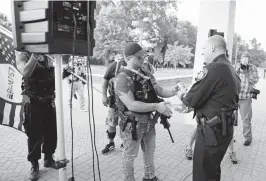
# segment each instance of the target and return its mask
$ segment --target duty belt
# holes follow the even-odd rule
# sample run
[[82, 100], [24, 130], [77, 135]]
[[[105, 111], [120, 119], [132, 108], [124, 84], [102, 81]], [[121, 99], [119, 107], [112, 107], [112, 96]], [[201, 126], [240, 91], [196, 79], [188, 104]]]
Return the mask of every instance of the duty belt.
[[55, 97], [55, 95], [48, 96], [42, 97], [41, 96], [29, 95], [30, 99], [31, 102], [35, 102], [46, 103], [52, 103], [54, 101]]

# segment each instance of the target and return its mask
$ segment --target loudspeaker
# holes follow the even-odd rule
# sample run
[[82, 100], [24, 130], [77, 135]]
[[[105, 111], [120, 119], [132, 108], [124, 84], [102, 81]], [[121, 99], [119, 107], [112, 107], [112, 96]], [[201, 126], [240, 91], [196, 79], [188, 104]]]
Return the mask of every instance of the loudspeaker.
[[[41, 0], [21, 1], [13, 0], [12, 5], [12, 26], [14, 45], [15, 49], [19, 51], [26, 51], [34, 53], [61, 54], [72, 54], [85, 56], [87, 55], [92, 56], [92, 50], [95, 45], [95, 42], [93, 36], [93, 32], [95, 27], [94, 10], [96, 7], [96, 1], [55, 1]], [[75, 45], [75, 52], [73, 52], [73, 45]], [[75, 28], [76, 32], [74, 37]]]

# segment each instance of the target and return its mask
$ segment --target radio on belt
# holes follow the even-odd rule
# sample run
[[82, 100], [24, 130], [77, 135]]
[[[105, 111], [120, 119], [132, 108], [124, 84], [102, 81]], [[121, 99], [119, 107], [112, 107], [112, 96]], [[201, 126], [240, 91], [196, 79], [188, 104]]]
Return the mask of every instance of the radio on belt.
[[[12, 26], [14, 46], [18, 51], [27, 51], [35, 53], [62, 54], [73, 54], [74, 32], [74, 22], [73, 13], [77, 23], [76, 30], [75, 55], [87, 56], [88, 52], [91, 52], [89, 56], [92, 56], [93, 48], [95, 44], [93, 33], [95, 27], [94, 10], [96, 7], [96, 1], [50, 1], [46, 0], [28, 1], [21, 1], [13, 0], [12, 5]], [[88, 43], [88, 32], [90, 41]], [[89, 27], [89, 31], [87, 31], [87, 27]]]

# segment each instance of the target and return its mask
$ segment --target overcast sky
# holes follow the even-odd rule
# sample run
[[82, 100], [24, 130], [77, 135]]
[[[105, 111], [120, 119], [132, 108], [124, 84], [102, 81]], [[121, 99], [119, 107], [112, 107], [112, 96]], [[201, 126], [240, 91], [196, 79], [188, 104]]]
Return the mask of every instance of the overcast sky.
[[[266, 31], [265, 21], [266, 15], [266, 0], [237, 0], [235, 23], [235, 31], [243, 36], [244, 40], [251, 40], [254, 36], [263, 46], [266, 50], [266, 35], [265, 37]], [[198, 23], [200, 4], [200, 0], [184, 0], [184, 2], [179, 6], [179, 10], [178, 14], [179, 18], [183, 20], [187, 20], [191, 21], [195, 25], [199, 24]], [[5, 13], [11, 20], [11, 15], [10, 0], [1, 0], [0, 12]]]
[[[236, 0], [236, 4], [235, 25], [235, 32], [243, 36], [242, 37], [246, 40], [250, 40], [255, 37], [258, 41], [262, 43], [263, 48], [266, 49], [266, 35], [265, 37], [266, 31], [265, 21], [266, 15], [266, 0]], [[200, 4], [200, 0], [184, 0], [184, 2], [180, 5], [179, 9], [178, 16], [180, 19], [187, 20], [191, 21], [194, 25], [198, 24]]]

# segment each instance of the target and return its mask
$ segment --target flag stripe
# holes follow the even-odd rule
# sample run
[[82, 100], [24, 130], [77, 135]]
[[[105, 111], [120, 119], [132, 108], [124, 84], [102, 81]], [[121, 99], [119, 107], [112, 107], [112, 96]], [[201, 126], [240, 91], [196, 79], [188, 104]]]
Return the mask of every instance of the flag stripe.
[[[12, 76], [8, 78], [9, 82], [9, 97], [7, 97], [11, 100], [5, 100], [0, 97], [0, 124], [7, 126], [12, 127], [21, 131], [25, 132], [23, 125], [24, 118], [23, 115], [23, 108], [22, 103], [16, 103], [19, 101], [14, 101], [13, 99], [14, 93], [12, 87], [13, 89], [13, 83], [17, 85], [20, 84], [19, 82], [14, 80]], [[15, 68], [16, 68], [15, 54], [13, 38], [12, 32], [0, 25], [0, 66], [6, 66], [3, 64], [8, 64]], [[12, 75], [14, 71], [9, 75], [8, 73], [8, 76]], [[21, 100], [22, 102], [22, 97]]]
[[0, 124], [4, 123], [3, 122], [4, 114], [5, 102], [1, 97], [0, 100]]
[[20, 118], [21, 106], [16, 106], [15, 116], [15, 120], [14, 125], [13, 127], [19, 129], [19, 125], [21, 121], [20, 122]]
[[0, 24], [0, 31], [7, 36], [13, 39], [13, 36], [11, 32], [2, 26]]
[[3, 123], [1, 124], [8, 125], [9, 125], [9, 119], [12, 105], [11, 107], [11, 104], [7, 103], [5, 105], [4, 112], [4, 116]]
[[15, 119], [14, 121], [16, 108], [17, 106], [13, 104], [11, 104], [11, 108], [9, 116], [9, 126], [13, 127], [14, 125], [14, 123]]

